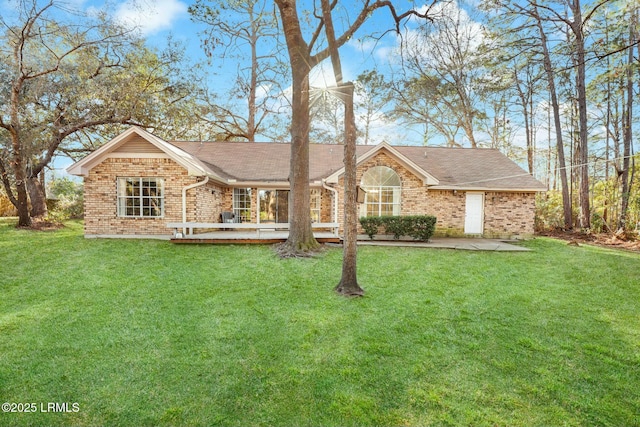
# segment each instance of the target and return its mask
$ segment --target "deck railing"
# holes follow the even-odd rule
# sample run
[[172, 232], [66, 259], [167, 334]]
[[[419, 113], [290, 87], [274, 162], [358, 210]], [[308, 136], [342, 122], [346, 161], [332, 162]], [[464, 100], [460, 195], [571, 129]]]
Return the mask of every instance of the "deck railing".
[[[178, 222], [174, 223], [168, 223], [166, 227], [174, 229], [174, 238], [193, 236], [193, 229], [210, 230], [255, 230], [259, 239], [261, 231], [289, 230], [291, 224], [287, 223], [237, 223], [233, 222], [215, 223], [183, 222]], [[312, 229], [329, 229], [338, 235], [339, 223], [312, 223]]]

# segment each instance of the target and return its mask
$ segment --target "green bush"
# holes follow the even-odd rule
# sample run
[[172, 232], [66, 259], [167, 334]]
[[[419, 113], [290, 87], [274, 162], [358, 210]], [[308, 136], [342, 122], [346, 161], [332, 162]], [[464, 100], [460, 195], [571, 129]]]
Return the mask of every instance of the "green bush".
[[435, 231], [436, 217], [423, 215], [424, 216], [420, 216], [404, 217], [409, 218], [412, 223], [412, 227], [409, 234], [412, 237], [416, 240], [424, 241], [428, 241], [433, 235]]
[[381, 222], [385, 229], [386, 233], [394, 235], [394, 239], [397, 240], [404, 235], [408, 235], [407, 230], [408, 228], [407, 223], [402, 216], [385, 216], [381, 218]]
[[555, 191], [549, 191], [545, 193], [540, 193], [536, 195], [535, 227], [536, 231], [540, 231], [554, 229], [561, 229], [564, 227], [564, 223], [562, 199], [562, 193]]
[[419, 215], [415, 216], [394, 216], [372, 217], [361, 217], [360, 222], [366, 234], [373, 240], [381, 227], [384, 227], [385, 232], [393, 235], [396, 240], [403, 236], [410, 236], [416, 240], [427, 241], [431, 238], [435, 231], [436, 217], [427, 215]]
[[359, 220], [362, 227], [371, 240], [373, 240], [375, 235], [378, 231], [378, 228], [381, 224], [380, 217], [376, 217], [370, 216], [372, 217], [361, 217]]

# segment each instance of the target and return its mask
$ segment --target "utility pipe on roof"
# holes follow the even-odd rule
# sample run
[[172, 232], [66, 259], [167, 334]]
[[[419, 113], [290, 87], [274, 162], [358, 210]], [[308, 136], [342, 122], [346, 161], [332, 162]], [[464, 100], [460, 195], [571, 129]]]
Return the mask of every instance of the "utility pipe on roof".
[[[322, 187], [334, 193], [334, 201], [333, 205], [334, 211], [333, 218], [333, 222], [338, 223], [339, 223], [338, 216], [338, 191], [334, 188], [327, 185], [325, 179], [321, 179], [322, 185]], [[335, 230], [336, 234], [338, 233], [338, 230]]]
[[[205, 180], [196, 183], [185, 186], [182, 190], [182, 222], [185, 223], [187, 222], [187, 209], [186, 194], [188, 190], [205, 185], [209, 180], [209, 176], [205, 176]], [[183, 227], [183, 236], [186, 235], [186, 227]]]

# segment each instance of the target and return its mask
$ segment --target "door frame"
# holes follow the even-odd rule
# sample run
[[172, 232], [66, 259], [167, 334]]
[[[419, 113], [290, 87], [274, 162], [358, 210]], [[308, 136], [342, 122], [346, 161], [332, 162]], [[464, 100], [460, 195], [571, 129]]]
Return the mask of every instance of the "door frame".
[[[481, 235], [484, 233], [484, 222], [485, 192], [466, 192], [465, 199], [464, 231], [464, 234], [468, 234]], [[470, 196], [475, 197], [480, 196], [480, 205], [479, 220], [479, 224], [472, 223], [468, 220], [470, 212], [469, 210], [470, 206], [469, 200]], [[480, 232], [475, 232], [475, 225], [479, 225]]]

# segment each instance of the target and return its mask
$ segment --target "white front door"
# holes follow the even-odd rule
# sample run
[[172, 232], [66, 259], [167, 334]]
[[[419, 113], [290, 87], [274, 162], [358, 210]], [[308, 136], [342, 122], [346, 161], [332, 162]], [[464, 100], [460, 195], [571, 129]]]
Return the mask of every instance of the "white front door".
[[471, 193], [467, 192], [466, 195], [465, 220], [464, 231], [465, 234], [483, 234], [483, 222], [484, 200], [484, 193]]

